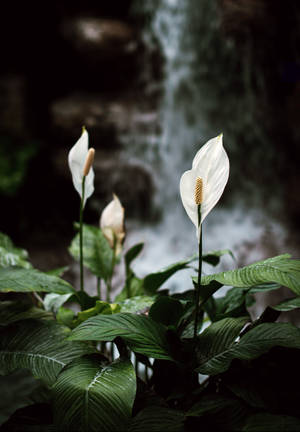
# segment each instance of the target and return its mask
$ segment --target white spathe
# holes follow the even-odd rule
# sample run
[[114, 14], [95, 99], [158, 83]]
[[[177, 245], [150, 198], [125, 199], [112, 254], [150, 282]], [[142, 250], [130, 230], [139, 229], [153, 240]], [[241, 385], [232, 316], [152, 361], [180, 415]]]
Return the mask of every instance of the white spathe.
[[101, 215], [100, 220], [100, 227], [104, 235], [113, 249], [114, 245], [114, 240], [116, 240], [116, 255], [118, 255], [121, 251], [123, 241], [125, 236], [124, 221], [124, 217], [125, 212], [123, 207], [118, 197], [113, 193], [113, 199], [104, 209]]
[[195, 193], [196, 181], [198, 177], [202, 178], [203, 184], [203, 200], [201, 206], [201, 224], [220, 198], [223, 192], [229, 177], [229, 160], [226, 152], [223, 146], [223, 134], [210, 140], [198, 151], [193, 160], [192, 169], [185, 172], [182, 176], [180, 182], [180, 193], [183, 205], [189, 217], [195, 226], [199, 237], [198, 222], [198, 207], [195, 201]]
[[[71, 149], [68, 156], [68, 160], [69, 166], [72, 176], [73, 183], [76, 190], [82, 199], [82, 191], [83, 171], [86, 159], [88, 152], [88, 133], [85, 128], [84, 128], [81, 136], [75, 144]], [[85, 204], [87, 199], [93, 194], [94, 190], [94, 172], [92, 166], [86, 178], [85, 183], [85, 194], [84, 198], [83, 207]]]

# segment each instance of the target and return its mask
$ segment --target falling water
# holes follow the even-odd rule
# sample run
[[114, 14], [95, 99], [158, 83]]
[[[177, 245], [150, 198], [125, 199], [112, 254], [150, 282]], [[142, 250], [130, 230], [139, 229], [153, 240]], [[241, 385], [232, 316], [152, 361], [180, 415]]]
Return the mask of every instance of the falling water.
[[[208, 124], [205, 115], [205, 111], [210, 103], [205, 92], [205, 87], [194, 80], [193, 69], [197, 60], [192, 42], [188, 6], [193, 1], [179, 0], [162, 0], [146, 2], [152, 14], [150, 31], [159, 43], [165, 61], [164, 68], [163, 95], [158, 109], [162, 134], [148, 137], [150, 153], [157, 149], [159, 164], [148, 168], [152, 170], [156, 189], [156, 198], [162, 209], [162, 217], [160, 222], [154, 226], [129, 226], [128, 246], [141, 241], [146, 242], [142, 258], [136, 261], [136, 273], [141, 276], [192, 255], [197, 247], [195, 229], [183, 209], [179, 194], [179, 186], [180, 176], [186, 169], [190, 169], [193, 157], [197, 150], [210, 138], [217, 135], [221, 132]], [[204, 251], [229, 248], [235, 253], [240, 263], [244, 264], [265, 257], [267, 251], [254, 245], [260, 243], [266, 231], [266, 219], [262, 211], [243, 207], [237, 203], [233, 206], [224, 208], [222, 199], [204, 223]], [[213, 32], [217, 25], [214, 2], [203, 0], [197, 3], [199, 16], [203, 16], [203, 31]], [[184, 271], [172, 278], [167, 286], [172, 289], [187, 289], [190, 285], [190, 271]], [[268, 223], [268, 230], [276, 239], [274, 247], [283, 240], [284, 233], [277, 223]], [[219, 269], [233, 267], [231, 259], [226, 257]], [[127, 157], [132, 157], [132, 147], [127, 152]], [[146, 165], [151, 160], [145, 156], [143, 161]], [[210, 49], [208, 33], [206, 49]], [[223, 142], [226, 149], [226, 134]], [[199, 67], [208, 68], [205, 64]], [[206, 15], [210, 10], [211, 16]]]

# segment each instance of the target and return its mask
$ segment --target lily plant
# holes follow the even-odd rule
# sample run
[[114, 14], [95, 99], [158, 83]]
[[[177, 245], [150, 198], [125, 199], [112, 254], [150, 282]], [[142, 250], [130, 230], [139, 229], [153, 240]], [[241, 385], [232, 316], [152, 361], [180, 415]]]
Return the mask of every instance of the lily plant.
[[92, 167], [94, 159], [95, 150], [92, 148], [88, 149], [89, 139], [87, 130], [83, 126], [82, 135], [71, 149], [68, 156], [69, 167], [72, 175], [73, 184], [80, 197], [80, 226], [79, 230], [80, 236], [80, 290], [84, 291], [83, 264], [83, 212], [87, 199], [94, 193], [94, 172]]
[[202, 260], [202, 224], [205, 218], [218, 202], [223, 192], [228, 180], [229, 174], [229, 160], [226, 152], [223, 146], [223, 134], [220, 135], [208, 141], [196, 154], [193, 160], [192, 169], [185, 172], [182, 176], [180, 182], [180, 193], [183, 205], [189, 217], [195, 226], [198, 243], [199, 252], [198, 273], [198, 280], [195, 295], [195, 303], [196, 305], [194, 331], [194, 337], [197, 336], [200, 294], [201, 286]]

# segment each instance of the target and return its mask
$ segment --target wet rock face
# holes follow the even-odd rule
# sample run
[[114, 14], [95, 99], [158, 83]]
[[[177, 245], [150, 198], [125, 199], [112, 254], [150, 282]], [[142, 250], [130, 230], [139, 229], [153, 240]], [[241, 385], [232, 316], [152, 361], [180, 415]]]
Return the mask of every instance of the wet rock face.
[[54, 127], [59, 129], [60, 133], [66, 136], [71, 137], [75, 136], [81, 126], [85, 125], [88, 130], [92, 131], [93, 139], [101, 142], [101, 147], [115, 147], [118, 134], [128, 130], [131, 121], [130, 120], [132, 109], [132, 103], [123, 99], [115, 100], [100, 95], [84, 93], [75, 93], [53, 102], [51, 109], [52, 123]]
[[17, 75], [6, 75], [0, 79], [0, 129], [12, 133], [12, 135], [18, 136], [27, 135], [26, 120], [25, 80], [23, 76]]
[[115, 56], [117, 54], [127, 54], [133, 52], [137, 46], [136, 38], [133, 30], [127, 23], [114, 19], [107, 19], [91, 17], [76, 17], [66, 21], [62, 26], [62, 32], [66, 39], [70, 40], [74, 47], [80, 54], [84, 54], [88, 51], [92, 54], [99, 54], [111, 57]]
[[71, 139], [74, 141], [80, 132], [80, 128], [84, 125], [89, 131], [94, 147], [103, 149], [113, 149], [120, 148], [125, 136], [129, 137], [135, 134], [144, 135], [158, 129], [158, 114], [148, 106], [143, 106], [138, 96], [133, 94], [107, 97], [101, 94], [82, 93], [73, 93], [66, 97], [53, 102], [50, 109], [52, 126], [56, 131], [57, 140], [61, 140], [62, 144]]
[[95, 171], [97, 175], [95, 178], [95, 191], [101, 191], [103, 198], [100, 205], [101, 208], [111, 201], [113, 193], [116, 193], [120, 199], [126, 211], [126, 217], [137, 217], [148, 220], [150, 219], [152, 211], [152, 200], [154, 189], [153, 181], [150, 173], [144, 166], [119, 159], [115, 156], [105, 157], [101, 152], [95, 162]]
[[[93, 89], [98, 88], [104, 91], [116, 88], [121, 89], [126, 88], [126, 85], [133, 83], [139, 68], [139, 57], [138, 53], [143, 50], [137, 32], [126, 21], [122, 21], [118, 19], [112, 19], [81, 15], [72, 18], [63, 20], [61, 26], [61, 34], [69, 46], [70, 50], [77, 59], [76, 72], [78, 76], [82, 75], [82, 80], [85, 82], [79, 83], [85, 88], [89, 86], [90, 80], [94, 81], [93, 85]], [[97, 84], [95, 88], [95, 81]]]

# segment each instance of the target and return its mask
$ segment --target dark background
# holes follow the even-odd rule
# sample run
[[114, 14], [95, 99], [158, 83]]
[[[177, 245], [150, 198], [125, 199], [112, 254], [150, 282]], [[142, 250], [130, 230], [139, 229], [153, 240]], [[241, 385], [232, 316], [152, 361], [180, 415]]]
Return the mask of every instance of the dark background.
[[[68, 151], [80, 135], [82, 124], [89, 130], [91, 143], [96, 149], [96, 193], [87, 205], [85, 221], [97, 224], [101, 210], [115, 191], [125, 206], [128, 219], [156, 221], [160, 214], [151, 201], [155, 190], [150, 170], [125, 161], [120, 157], [125, 141], [142, 132], [161, 135], [161, 125], [157, 117], [164, 94], [165, 60], [161, 42], [151, 30], [151, 20], [163, 1], [140, 2], [128, 0], [104, 2], [88, 0], [84, 2], [51, 1], [37, 2], [6, 2], [1, 5], [0, 30], [1, 56], [0, 79], [0, 192], [1, 206], [0, 229], [11, 236], [15, 243], [28, 249], [35, 263], [41, 267], [52, 267], [69, 258], [65, 249], [74, 233], [72, 222], [77, 219], [79, 199], [73, 188], [67, 162]], [[189, 22], [189, 47], [195, 55], [193, 86], [205, 93], [205, 115], [212, 131], [223, 130], [227, 138], [231, 164], [230, 186], [223, 199], [229, 204], [236, 198], [236, 190], [246, 201], [264, 206], [271, 216], [288, 226], [291, 246], [295, 248], [299, 238], [299, 144], [300, 88], [299, 27], [300, 7], [299, 1], [235, 0], [205, 1], [189, 0], [186, 5]], [[183, 82], [177, 90], [178, 105], [187, 104], [192, 96], [191, 82]], [[191, 123], [198, 121], [195, 113], [188, 113]], [[150, 42], [145, 39], [144, 34], [151, 35]]]

